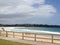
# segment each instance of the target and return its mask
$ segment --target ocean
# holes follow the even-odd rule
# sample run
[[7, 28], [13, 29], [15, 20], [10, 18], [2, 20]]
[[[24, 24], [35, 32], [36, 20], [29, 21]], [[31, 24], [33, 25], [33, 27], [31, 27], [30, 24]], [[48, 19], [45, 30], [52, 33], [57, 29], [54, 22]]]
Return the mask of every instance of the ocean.
[[43, 33], [56, 34], [60, 34], [60, 28], [52, 28], [48, 27], [50, 28], [46, 27], [5, 27], [3, 28], [7, 31], [11, 31], [20, 32], [26, 32], [39, 33]]

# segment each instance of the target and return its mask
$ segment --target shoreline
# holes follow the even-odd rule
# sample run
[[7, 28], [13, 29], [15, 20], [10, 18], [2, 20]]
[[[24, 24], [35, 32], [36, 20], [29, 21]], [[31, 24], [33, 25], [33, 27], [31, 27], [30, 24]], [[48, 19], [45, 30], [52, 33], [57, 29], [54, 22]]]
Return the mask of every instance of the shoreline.
[[[14, 32], [29, 32], [29, 33], [42, 33], [43, 34], [44, 33], [44, 34], [55, 34], [55, 35], [60, 35], [60, 32], [51, 32], [51, 31], [27, 30], [28, 29], [20, 30], [21, 31], [15, 30], [14, 28], [16, 27], [3, 27], [5, 29], [5, 31], [14, 31]], [[21, 28], [25, 28], [25, 27], [21, 27]], [[2, 27], [0, 27], [0, 30]], [[20, 27], [19, 27], [20, 28]], [[15, 31], [14, 30], [15, 30]]]

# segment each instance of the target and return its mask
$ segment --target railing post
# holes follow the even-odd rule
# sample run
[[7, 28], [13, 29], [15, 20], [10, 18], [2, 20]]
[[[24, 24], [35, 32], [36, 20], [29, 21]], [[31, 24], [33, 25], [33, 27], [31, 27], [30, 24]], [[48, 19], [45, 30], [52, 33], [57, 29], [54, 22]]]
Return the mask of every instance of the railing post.
[[13, 39], [15, 36], [14, 35], [14, 31], [13, 34]]
[[35, 42], [36, 40], [36, 34], [33, 35], [35, 35], [34, 40]]
[[24, 40], [24, 32], [22, 32], [22, 40]]
[[6, 37], [8, 37], [8, 32], [6, 30]]
[[0, 37], [1, 35], [1, 30], [0, 32]]
[[53, 37], [53, 33], [52, 35], [52, 44], [54, 40]]

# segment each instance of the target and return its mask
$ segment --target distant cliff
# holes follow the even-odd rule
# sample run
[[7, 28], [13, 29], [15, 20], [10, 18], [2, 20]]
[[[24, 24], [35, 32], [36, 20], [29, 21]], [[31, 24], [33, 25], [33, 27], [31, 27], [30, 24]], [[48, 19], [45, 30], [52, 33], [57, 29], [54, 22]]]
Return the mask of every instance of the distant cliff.
[[0, 24], [0, 27], [5, 27], [3, 26], [8, 27], [59, 27], [60, 29], [60, 25], [50, 25], [44, 24], [46, 25], [40, 24]]

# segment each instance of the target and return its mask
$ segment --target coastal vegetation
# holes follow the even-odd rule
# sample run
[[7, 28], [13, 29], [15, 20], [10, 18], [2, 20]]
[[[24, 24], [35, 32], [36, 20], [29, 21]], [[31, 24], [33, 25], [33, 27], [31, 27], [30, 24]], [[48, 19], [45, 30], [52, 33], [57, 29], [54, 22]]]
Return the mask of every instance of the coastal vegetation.
[[56, 27], [60, 28], [60, 25], [50, 25], [44, 24], [46, 25], [42, 24], [0, 24], [0, 27], [5, 27], [3, 26], [10, 27]]

